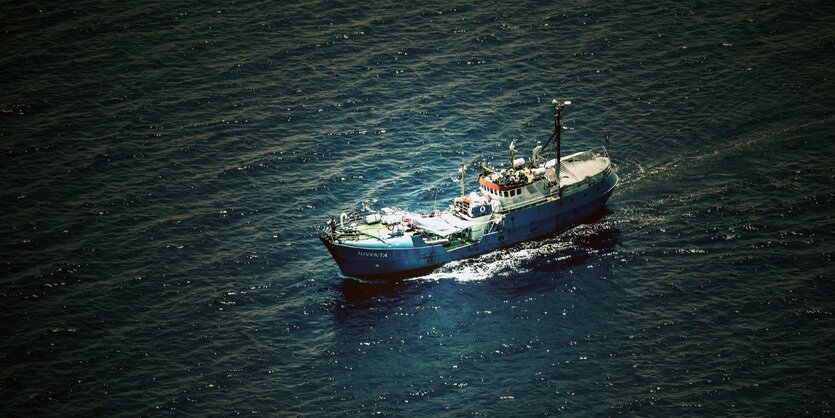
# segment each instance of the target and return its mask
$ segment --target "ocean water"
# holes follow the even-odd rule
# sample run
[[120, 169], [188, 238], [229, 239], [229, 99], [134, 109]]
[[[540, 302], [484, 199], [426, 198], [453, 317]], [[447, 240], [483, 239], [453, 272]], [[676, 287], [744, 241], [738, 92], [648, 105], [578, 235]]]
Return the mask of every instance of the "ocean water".
[[[138, 416], [170, 411], [185, 415], [444, 415], [830, 415], [835, 405], [835, 219], [835, 3], [826, 1], [736, 2], [272, 2], [36, 2], [24, 0], [1, 3], [0, 124], [2, 195], [0, 254], [0, 416]], [[421, 210], [442, 207], [459, 192], [455, 173], [462, 163], [475, 173], [481, 160], [504, 162], [510, 140], [524, 153], [552, 133], [551, 98], [573, 100], [565, 115], [564, 154], [605, 144], [622, 180], [603, 213], [560, 235], [446, 265], [430, 275], [396, 283], [367, 283], [342, 276], [317, 237], [323, 222], [366, 201]]]

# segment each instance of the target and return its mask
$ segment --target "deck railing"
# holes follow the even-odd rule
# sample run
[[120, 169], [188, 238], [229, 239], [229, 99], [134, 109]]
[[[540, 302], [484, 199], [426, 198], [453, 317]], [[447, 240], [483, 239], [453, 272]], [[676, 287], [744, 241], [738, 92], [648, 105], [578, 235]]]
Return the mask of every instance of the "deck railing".
[[607, 149], [603, 146], [598, 146], [588, 150], [571, 154], [561, 158], [564, 161], [568, 159], [579, 161], [584, 161], [593, 159], [600, 156], [606, 157], [611, 162]]

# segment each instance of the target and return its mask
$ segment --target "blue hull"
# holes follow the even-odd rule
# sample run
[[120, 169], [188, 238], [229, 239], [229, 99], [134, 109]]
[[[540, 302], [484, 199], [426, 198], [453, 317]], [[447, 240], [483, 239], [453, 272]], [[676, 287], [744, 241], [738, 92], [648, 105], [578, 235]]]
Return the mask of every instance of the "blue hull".
[[617, 175], [613, 172], [595, 185], [585, 190], [553, 201], [506, 213], [501, 229], [486, 234], [478, 242], [449, 249], [441, 245], [425, 245], [406, 248], [370, 248], [351, 245], [351, 241], [330, 241], [324, 237], [320, 238], [335, 260], [344, 275], [367, 279], [398, 279], [425, 274], [448, 262], [472, 257], [529, 240], [545, 237], [571, 228], [603, 207], [611, 195], [618, 181]]

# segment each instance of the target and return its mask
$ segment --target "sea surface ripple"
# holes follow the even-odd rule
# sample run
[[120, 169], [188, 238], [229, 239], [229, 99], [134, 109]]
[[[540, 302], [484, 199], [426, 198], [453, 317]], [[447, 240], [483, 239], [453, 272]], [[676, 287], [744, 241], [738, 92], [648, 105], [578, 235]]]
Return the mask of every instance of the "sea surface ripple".
[[[41, 2], [2, 0], [0, 72], [1, 248], [0, 416], [138, 416], [162, 410], [192, 415], [539, 415], [561, 413], [592, 415], [830, 415], [835, 401], [835, 271], [832, 258], [835, 251], [835, 3], [827, 1], [648, 2], [323, 2]], [[547, 139], [553, 125], [549, 101], [555, 97], [574, 101], [565, 116], [564, 153], [605, 145], [618, 167], [621, 183], [602, 214], [565, 233], [447, 265], [430, 275], [394, 284], [369, 283], [343, 277], [317, 237], [323, 222], [364, 202], [422, 210], [445, 206], [457, 192], [456, 169], [465, 163], [472, 185], [481, 160], [503, 163], [511, 140], [524, 151]]]

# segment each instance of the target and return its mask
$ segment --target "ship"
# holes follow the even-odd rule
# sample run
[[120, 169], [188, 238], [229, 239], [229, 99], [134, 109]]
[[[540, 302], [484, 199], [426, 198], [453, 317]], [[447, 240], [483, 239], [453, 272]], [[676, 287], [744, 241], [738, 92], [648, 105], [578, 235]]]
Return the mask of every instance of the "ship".
[[368, 280], [409, 278], [426, 274], [449, 262], [473, 257], [527, 241], [545, 238], [572, 228], [602, 210], [620, 181], [605, 146], [561, 157], [561, 113], [572, 102], [554, 100], [554, 132], [545, 143], [534, 148], [529, 159], [515, 157], [514, 141], [509, 145], [510, 163], [505, 169], [482, 162], [477, 189], [465, 195], [464, 166], [460, 167], [461, 195], [454, 198], [447, 209], [423, 213], [388, 207], [375, 210], [365, 203], [360, 210], [342, 213], [326, 222], [319, 237], [344, 275]]

